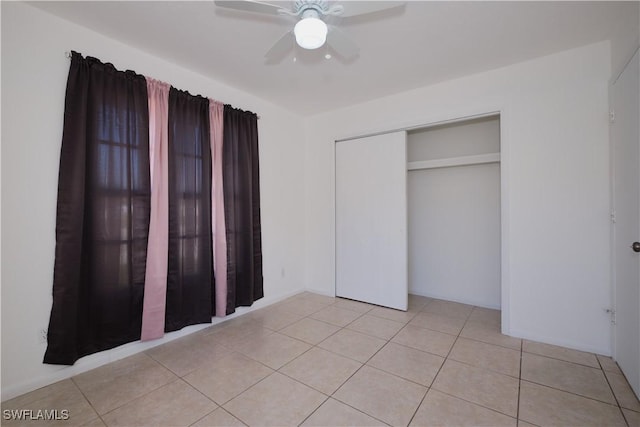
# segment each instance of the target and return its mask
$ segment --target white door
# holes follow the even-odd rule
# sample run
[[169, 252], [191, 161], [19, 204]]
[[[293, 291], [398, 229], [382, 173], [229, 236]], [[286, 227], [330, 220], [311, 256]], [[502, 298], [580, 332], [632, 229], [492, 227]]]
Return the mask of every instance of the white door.
[[406, 160], [406, 132], [402, 131], [336, 143], [336, 295], [343, 297], [406, 311], [408, 300], [407, 235], [407, 183]]
[[614, 356], [636, 394], [640, 396], [640, 254], [632, 248], [634, 242], [640, 242], [640, 127], [640, 108], [639, 104], [640, 92], [639, 78], [640, 72], [638, 52], [611, 88], [611, 101], [614, 114], [614, 120], [611, 126], [611, 141], [613, 149], [613, 189], [615, 220], [614, 229], [615, 316], [616, 320], [614, 339]]

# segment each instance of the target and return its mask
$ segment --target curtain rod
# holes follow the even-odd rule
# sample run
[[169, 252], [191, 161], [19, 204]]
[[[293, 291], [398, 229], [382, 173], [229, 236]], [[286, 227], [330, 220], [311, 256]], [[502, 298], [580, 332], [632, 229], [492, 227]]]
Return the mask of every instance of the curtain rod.
[[[69, 51], [65, 51], [65, 56], [67, 59], [71, 59], [72, 57], [72, 53]], [[261, 117], [260, 116], [256, 114], [256, 117], [259, 121]]]

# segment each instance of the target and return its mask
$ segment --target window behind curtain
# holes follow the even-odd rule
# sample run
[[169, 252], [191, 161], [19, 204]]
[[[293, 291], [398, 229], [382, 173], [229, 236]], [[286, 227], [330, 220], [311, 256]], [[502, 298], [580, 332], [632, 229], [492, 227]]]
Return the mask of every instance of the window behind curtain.
[[210, 323], [213, 313], [213, 275], [211, 209], [211, 162], [209, 114], [209, 103], [208, 99], [171, 88], [169, 94], [169, 252], [165, 328], [167, 332], [176, 330], [188, 325], [200, 323]]
[[162, 227], [168, 235], [168, 251], [149, 237], [151, 200], [149, 152], [149, 108], [146, 78], [131, 71], [123, 72], [94, 58], [85, 58], [73, 51], [67, 85], [58, 188], [53, 296], [45, 363], [71, 365], [80, 357], [141, 339], [148, 243], [168, 264], [149, 262], [161, 293], [158, 301], [165, 301], [164, 286], [166, 271], [166, 301], [155, 314], [165, 315], [164, 330], [170, 332], [191, 324], [210, 323], [215, 310], [215, 288], [212, 231], [212, 177], [211, 132], [216, 148], [217, 182], [216, 222], [224, 251], [218, 273], [225, 280], [218, 290], [220, 314], [231, 313], [239, 306], [248, 306], [263, 296], [257, 120], [257, 115], [214, 102], [213, 110], [208, 99], [170, 88], [166, 113], [168, 119], [166, 153], [155, 159], [165, 159], [160, 168], [166, 175], [168, 195], [158, 199], [154, 209], [163, 209], [168, 216], [168, 227]]
[[94, 58], [85, 58], [74, 52], [68, 78], [59, 176], [53, 294], [53, 302], [48, 335], [48, 346], [44, 359], [45, 363], [71, 364], [80, 357], [139, 339], [140, 333], [150, 206], [147, 87], [145, 78], [132, 72], [119, 72], [110, 64], [104, 64]]
[[254, 301], [264, 297], [263, 282], [260, 203], [258, 134], [256, 114], [234, 108], [229, 105], [224, 105], [224, 136], [223, 161], [224, 202], [227, 248], [227, 314], [233, 313], [236, 307], [252, 305]]

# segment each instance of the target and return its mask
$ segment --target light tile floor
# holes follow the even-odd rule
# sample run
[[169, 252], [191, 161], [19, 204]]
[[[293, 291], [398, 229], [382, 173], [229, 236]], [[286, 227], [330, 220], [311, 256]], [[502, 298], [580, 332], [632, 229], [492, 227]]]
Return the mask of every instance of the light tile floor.
[[348, 300], [304, 293], [277, 304], [222, 323], [177, 340], [4, 402], [1, 409], [69, 410], [70, 420], [53, 422], [34, 421], [30, 423], [3, 420], [3, 425], [170, 426], [232, 426], [237, 425], [374, 426], [378, 425], [445, 426], [640, 426], [640, 405], [614, 360], [606, 357], [500, 335], [500, 311], [410, 295], [409, 311], [402, 312]]

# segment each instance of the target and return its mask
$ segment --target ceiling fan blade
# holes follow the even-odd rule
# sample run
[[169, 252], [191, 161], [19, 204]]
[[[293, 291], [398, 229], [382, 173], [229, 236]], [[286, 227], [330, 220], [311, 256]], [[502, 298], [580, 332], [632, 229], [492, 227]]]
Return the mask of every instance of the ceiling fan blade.
[[265, 58], [270, 62], [277, 61], [279, 60], [294, 47], [294, 42], [293, 31], [289, 31], [282, 36], [269, 50], [265, 55]]
[[287, 10], [286, 8], [268, 3], [252, 0], [215, 0], [214, 2], [217, 6], [232, 9], [244, 11], [274, 15], [280, 15], [279, 10]]
[[338, 15], [341, 17], [349, 17], [371, 13], [406, 5], [406, 1], [344, 1], [339, 4], [343, 7], [343, 11]]
[[359, 49], [357, 45], [343, 32], [334, 26], [330, 26], [327, 36], [327, 43], [338, 55], [347, 60], [351, 59], [358, 55]]

